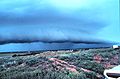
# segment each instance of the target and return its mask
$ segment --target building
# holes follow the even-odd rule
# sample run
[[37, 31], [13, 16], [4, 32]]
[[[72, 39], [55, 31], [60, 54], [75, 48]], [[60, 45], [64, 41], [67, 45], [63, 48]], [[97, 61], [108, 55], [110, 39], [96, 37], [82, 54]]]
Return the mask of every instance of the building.
[[116, 49], [120, 47], [117, 45], [113, 45], [113, 47], [111, 48]]

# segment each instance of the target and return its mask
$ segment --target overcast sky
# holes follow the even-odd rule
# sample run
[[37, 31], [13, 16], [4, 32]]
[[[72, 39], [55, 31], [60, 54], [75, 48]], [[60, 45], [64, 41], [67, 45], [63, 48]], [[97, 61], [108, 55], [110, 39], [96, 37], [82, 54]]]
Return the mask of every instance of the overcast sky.
[[[6, 50], [12, 48], [13, 51], [14, 47], [14, 46], [19, 45], [17, 49], [22, 48], [20, 47], [24, 44], [23, 43], [29, 43], [25, 44], [27, 48], [30, 42], [35, 44], [32, 46], [38, 45], [37, 44], [41, 47], [45, 46], [43, 45], [44, 43], [65, 43], [67, 42], [74, 43], [96, 44], [101, 43], [101, 44], [105, 43], [109, 41], [116, 42], [120, 42], [120, 38], [119, 13], [119, 0], [0, 0], [0, 47], [0, 51]], [[13, 44], [11, 46], [11, 43], [15, 43]], [[59, 49], [59, 45], [57, 45], [58, 47]], [[38, 43], [33, 42], [40, 42]], [[42, 44], [38, 44], [42, 43]]]

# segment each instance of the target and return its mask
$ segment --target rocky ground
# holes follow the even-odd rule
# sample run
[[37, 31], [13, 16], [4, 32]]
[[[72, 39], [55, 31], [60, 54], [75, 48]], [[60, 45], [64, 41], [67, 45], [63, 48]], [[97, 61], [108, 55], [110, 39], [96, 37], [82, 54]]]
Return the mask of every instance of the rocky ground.
[[62, 51], [48, 51], [41, 53], [37, 52], [37, 53], [33, 55], [27, 54], [29, 55], [16, 55], [18, 54], [8, 57], [10, 56], [4, 57], [0, 57], [0, 79], [104, 79], [103, 72], [106, 69], [112, 68], [120, 64], [120, 49], [104, 48], [100, 48], [102, 49], [89, 49], [85, 50], [85, 49], [73, 51], [72, 50]]

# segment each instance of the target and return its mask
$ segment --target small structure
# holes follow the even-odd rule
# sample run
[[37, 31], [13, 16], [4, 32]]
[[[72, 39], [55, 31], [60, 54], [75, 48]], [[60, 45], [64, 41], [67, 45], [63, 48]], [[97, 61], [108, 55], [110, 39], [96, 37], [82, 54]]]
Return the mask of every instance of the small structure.
[[112, 49], [113, 48], [114, 49], [118, 49], [120, 47], [117, 45], [113, 45]]

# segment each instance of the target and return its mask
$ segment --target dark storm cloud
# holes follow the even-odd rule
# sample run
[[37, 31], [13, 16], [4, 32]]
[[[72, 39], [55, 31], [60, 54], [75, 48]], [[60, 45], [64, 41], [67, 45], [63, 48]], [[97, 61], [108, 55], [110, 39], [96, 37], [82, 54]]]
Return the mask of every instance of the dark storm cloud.
[[[12, 14], [7, 14], [0, 12], [0, 24], [1, 26], [6, 25], [22, 25], [17, 27], [22, 27], [24, 25], [34, 25], [45, 24], [47, 23], [48, 25], [46, 26], [44, 27], [52, 27], [50, 26], [49, 25], [50, 24], [54, 25], [52, 26], [56, 28], [62, 27], [67, 28], [75, 28], [81, 30], [83, 29], [88, 31], [89, 33], [91, 29], [91, 32], [96, 31], [99, 29], [100, 31], [100, 29], [105, 27], [106, 25], [107, 27], [107, 23], [103, 21], [95, 16], [92, 16], [95, 14], [89, 14], [92, 13], [88, 10], [87, 12], [87, 10], [84, 12], [88, 14], [83, 16], [84, 13], [79, 13], [78, 12], [79, 16], [73, 17], [71, 16], [73, 15], [61, 14], [58, 12], [54, 10], [54, 8], [51, 9], [45, 9], [45, 11], [40, 11], [38, 10], [31, 13], [31, 11], [29, 14], [29, 12], [23, 15], [11, 13]], [[38, 26], [41, 27], [43, 26]], [[97, 19], [99, 20], [96, 20]]]
[[[15, 43], [26, 43], [37, 42], [54, 43], [72, 42], [75, 43], [103, 43], [103, 42], [96, 40], [88, 40], [91, 35], [88, 35], [92, 33], [96, 33], [98, 29], [100, 30], [102, 28], [106, 26], [106, 24], [105, 23], [89, 19], [84, 19], [84, 16], [78, 16], [82, 18], [78, 19], [77, 19], [73, 17], [71, 19], [71, 17], [66, 15], [66, 16], [61, 15], [54, 11], [49, 11], [51, 12], [44, 12], [40, 13], [39, 11], [35, 16], [35, 14], [29, 15], [30, 14], [21, 16], [19, 15], [11, 15], [13, 14], [6, 15], [5, 13], [4, 18], [2, 14], [1, 15], [1, 20], [0, 18], [1, 27], [0, 32], [1, 30], [0, 37], [1, 35], [0, 44]], [[73, 35], [71, 34], [72, 32], [73, 34]], [[78, 35], [75, 34], [78, 33]], [[41, 34], [43, 35], [40, 35]]]
[[9, 27], [9, 26], [1, 29], [3, 30], [0, 31], [1, 37], [0, 35], [1, 40], [0, 38], [0, 44], [15, 43], [29, 43], [36, 42], [51, 43], [78, 43], [93, 44], [101, 44], [99, 43], [107, 44], [107, 42], [99, 39], [96, 39], [98, 38], [94, 36], [96, 35], [93, 36], [94, 33], [88, 33], [89, 31], [87, 33], [87, 30], [85, 31], [77, 29], [66, 28], [62, 28], [52, 27], [51, 28], [47, 27], [31, 26], [19, 27], [21, 26]]
[[[99, 36], [96, 36], [96, 33], [107, 26], [108, 26], [109, 23], [108, 23], [102, 19], [100, 15], [102, 15], [102, 10], [98, 9], [101, 7], [99, 6], [94, 9], [93, 8], [89, 8], [89, 10], [83, 7], [82, 9], [79, 9], [75, 11], [71, 11], [76, 7], [71, 7], [72, 5], [69, 7], [74, 8], [67, 11], [67, 9], [64, 10], [61, 10], [61, 8], [56, 8], [61, 6], [59, 6], [55, 7], [50, 4], [47, 4], [45, 3], [50, 1], [46, 0], [45, 0], [46, 2], [43, 2], [47, 5], [41, 4], [43, 5], [38, 5], [36, 1], [40, 1], [39, 0], [31, 1], [34, 2], [33, 4], [27, 0], [25, 0], [25, 3], [23, 0], [19, 3], [15, 4], [14, 2], [12, 3], [7, 0], [6, 0], [5, 4], [1, 5], [4, 8], [0, 8], [0, 44], [15, 43], [30, 43], [34, 42], [53, 43], [67, 43], [65, 42], [72, 43], [76, 43], [95, 44], [107, 44], [107, 42], [103, 40], [98, 39]], [[4, 6], [8, 4], [8, 7]], [[64, 7], [62, 7], [62, 9], [64, 9]], [[68, 7], [70, 6], [68, 5], [67, 5]], [[78, 1], [80, 0], [75, 0]], [[53, 1], [55, 0], [51, 0]]]
[[96, 40], [98, 41], [94, 40], [84, 40], [86, 39], [80, 40], [63, 40], [65, 39], [61, 40], [55, 40], [57, 41], [53, 40], [48, 40], [50, 39], [46, 40], [42, 40], [38, 39], [39, 40], [35, 39], [26, 39], [28, 38], [24, 39], [18, 40], [20, 39], [7, 40], [3, 39], [5, 40], [0, 40], [0, 44], [3, 45], [1, 44], [15, 43], [28, 43], [37, 42], [50, 43], [75, 43], [73, 44], [77, 43], [75, 44], [79, 43], [77, 44], [81, 43], [82, 45], [82, 43], [87, 44], [116, 44], [111, 42], [101, 40], [101, 41]]

